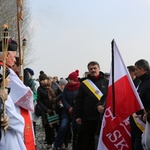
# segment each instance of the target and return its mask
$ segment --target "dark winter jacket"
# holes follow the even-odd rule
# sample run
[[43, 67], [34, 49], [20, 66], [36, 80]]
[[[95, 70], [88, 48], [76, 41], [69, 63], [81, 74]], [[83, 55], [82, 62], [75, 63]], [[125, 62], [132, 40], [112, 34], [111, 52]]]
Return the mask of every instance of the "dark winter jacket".
[[70, 107], [74, 108], [75, 100], [78, 93], [78, 89], [74, 90], [69, 90], [65, 87], [63, 92], [62, 95], [63, 110], [62, 117], [62, 118], [66, 117], [64, 118], [68, 118], [72, 119], [72, 115], [71, 117], [70, 114], [68, 112], [69, 107]]
[[150, 71], [148, 71], [148, 72], [138, 78], [141, 80], [140, 86], [139, 84], [138, 92], [142, 102], [147, 113], [150, 109]]
[[[140, 97], [145, 109], [148, 114], [147, 118], [149, 122], [150, 120], [150, 112], [149, 114], [150, 110], [150, 72], [148, 72], [146, 73], [139, 77], [139, 78], [141, 81], [138, 87], [138, 92]], [[137, 137], [141, 137], [142, 132], [136, 124], [132, 116], [131, 115], [130, 120], [131, 136], [133, 141], [131, 142], [134, 142]], [[143, 112], [145, 111], [141, 110], [137, 112], [138, 115], [142, 115], [145, 113]], [[134, 143], [133, 144], [134, 146]]]
[[47, 124], [48, 124], [47, 117], [47, 109], [53, 110], [52, 101], [51, 102], [48, 96], [48, 91], [41, 86], [39, 86], [37, 90], [37, 102], [40, 107], [42, 110], [42, 120], [44, 125]]
[[100, 90], [103, 94], [103, 95], [100, 101], [97, 98], [89, 89], [86, 85], [82, 82], [79, 89], [79, 92], [76, 99], [75, 108], [75, 118], [83, 118], [81, 119], [87, 121], [94, 120], [98, 120], [100, 115], [99, 114], [97, 110], [98, 105], [105, 105], [106, 96], [107, 94], [108, 84], [108, 80], [104, 78], [104, 73], [100, 72], [100, 77], [97, 79], [89, 75], [87, 78], [91, 80]]

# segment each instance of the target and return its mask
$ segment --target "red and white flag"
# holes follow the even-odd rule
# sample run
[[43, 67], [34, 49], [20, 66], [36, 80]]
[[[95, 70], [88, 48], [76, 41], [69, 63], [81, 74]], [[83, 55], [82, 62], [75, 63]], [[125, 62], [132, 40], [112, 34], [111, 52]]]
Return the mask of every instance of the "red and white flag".
[[131, 145], [130, 124], [129, 120], [129, 116], [139, 110], [143, 109], [143, 106], [140, 99], [138, 94], [135, 88], [131, 78], [125, 65], [114, 40], [112, 42], [112, 66], [110, 74], [110, 78], [109, 82], [108, 93], [106, 103], [106, 108], [103, 119], [102, 124], [98, 145], [98, 150], [130, 150], [132, 149]]

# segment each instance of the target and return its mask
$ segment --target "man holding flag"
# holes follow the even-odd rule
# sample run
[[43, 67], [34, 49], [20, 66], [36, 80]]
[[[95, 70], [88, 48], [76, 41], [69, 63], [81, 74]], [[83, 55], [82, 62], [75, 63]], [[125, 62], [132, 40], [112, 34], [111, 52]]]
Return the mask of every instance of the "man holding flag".
[[82, 127], [82, 137], [83, 141], [82, 145], [81, 150], [95, 150], [95, 149], [97, 145], [95, 141], [95, 138], [96, 134], [99, 134], [100, 127], [104, 109], [105, 105], [106, 93], [107, 95], [108, 80], [104, 78], [104, 73], [100, 71], [100, 67], [97, 61], [90, 61], [87, 67], [89, 72], [89, 74], [85, 80], [83, 80], [80, 86], [79, 91], [75, 104], [75, 117], [77, 124], [81, 125]]
[[99, 139], [98, 150], [132, 150], [131, 139], [130, 129], [129, 116], [132, 114], [144, 108], [143, 107], [143, 106], [134, 85], [132, 80], [123, 61], [116, 44], [114, 40], [112, 42], [112, 66], [110, 76], [108, 91], [105, 111], [102, 123], [102, 125]]

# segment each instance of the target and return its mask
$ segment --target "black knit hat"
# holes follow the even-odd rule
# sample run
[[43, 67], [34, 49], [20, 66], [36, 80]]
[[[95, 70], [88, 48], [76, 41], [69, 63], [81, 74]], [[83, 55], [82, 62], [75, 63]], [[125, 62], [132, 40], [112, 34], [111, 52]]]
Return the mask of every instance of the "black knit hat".
[[[8, 51], [17, 51], [17, 42], [11, 39], [9, 39]], [[0, 52], [2, 52], [2, 41], [0, 41]]]
[[47, 79], [48, 79], [47, 75], [42, 71], [40, 71], [39, 80], [40, 81]]
[[31, 73], [29, 74], [33, 76], [34, 75], [34, 71], [30, 68], [25, 68], [25, 70], [29, 73]]
[[[3, 78], [2, 72], [3, 72], [2, 66], [0, 66], [0, 84], [2, 82]], [[10, 73], [10, 71], [7, 67], [6, 69], [5, 76], [6, 79], [7, 77]]]

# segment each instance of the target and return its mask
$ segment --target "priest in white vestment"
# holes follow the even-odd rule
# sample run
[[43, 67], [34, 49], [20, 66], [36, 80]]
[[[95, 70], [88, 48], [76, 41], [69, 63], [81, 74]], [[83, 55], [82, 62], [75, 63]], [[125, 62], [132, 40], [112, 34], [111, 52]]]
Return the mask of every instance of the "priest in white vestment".
[[[26, 87], [23, 83], [11, 68], [14, 64], [16, 60], [15, 58], [16, 56], [17, 47], [17, 43], [14, 41], [10, 39], [9, 41], [7, 53], [6, 51], [6, 62], [7, 68], [8, 66], [11, 71], [10, 76], [10, 82], [9, 86], [11, 89], [11, 90], [10, 94], [9, 94], [17, 112], [19, 114], [24, 118], [23, 137], [25, 145], [27, 150], [35, 150], [35, 146], [33, 130], [32, 122], [30, 114], [34, 110], [33, 103], [33, 94], [30, 88]], [[4, 55], [2, 51], [2, 41], [0, 41], [0, 61], [2, 61], [3, 61]], [[14, 140], [12, 139], [14, 138], [10, 139], [8, 140]], [[3, 62], [1, 62], [2, 65]], [[11, 148], [10, 150], [12, 150]], [[15, 150], [17, 150], [16, 148]]]
[[[5, 117], [5, 113], [9, 118], [9, 122], [8, 127], [4, 135], [4, 128], [6, 127], [1, 127], [1, 135], [0, 146], [0, 150], [26, 150], [26, 147], [24, 143], [24, 137], [23, 139], [24, 133], [24, 120], [22, 116], [18, 113], [17, 112], [13, 102], [9, 95], [7, 96], [9, 97], [5, 97], [7, 98], [2, 100], [5, 100], [6, 110], [3, 110], [3, 115], [2, 113], [1, 117]], [[10, 81], [9, 74], [10, 76], [10, 70], [6, 68], [5, 73], [5, 78], [3, 79], [3, 68], [0, 64], [0, 87], [2, 87], [2, 83], [4, 79], [5, 80], [5, 84], [4, 84], [7, 89], [8, 84]], [[1, 100], [3, 95], [1, 93]], [[1, 110], [3, 108], [2, 106]]]

